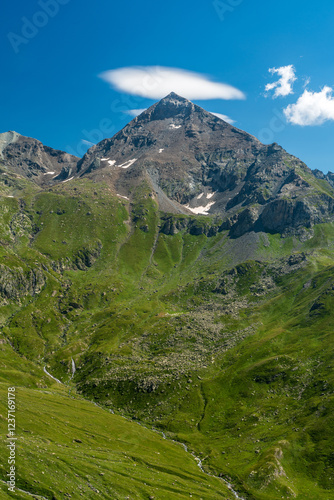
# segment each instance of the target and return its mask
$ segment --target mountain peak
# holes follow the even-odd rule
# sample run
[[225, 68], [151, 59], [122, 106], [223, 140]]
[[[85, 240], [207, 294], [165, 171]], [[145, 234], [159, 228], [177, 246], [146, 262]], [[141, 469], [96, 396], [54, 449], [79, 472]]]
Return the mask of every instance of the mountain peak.
[[197, 106], [187, 99], [179, 95], [174, 92], [172, 92], [165, 97], [149, 108], [145, 117], [150, 120], [158, 120], [169, 119], [177, 116], [180, 118], [186, 118], [193, 112]]
[[166, 96], [160, 100], [163, 101], [178, 101], [182, 102], [186, 101], [187, 102], [191, 102], [186, 98], [174, 92], [172, 92]]
[[1, 163], [11, 170], [15, 174], [19, 175], [34, 181], [37, 185], [43, 185], [63, 179], [58, 179], [58, 177], [65, 169], [67, 178], [76, 167], [78, 158], [69, 154], [44, 145], [36, 139], [24, 136], [14, 131], [0, 133], [0, 157]]

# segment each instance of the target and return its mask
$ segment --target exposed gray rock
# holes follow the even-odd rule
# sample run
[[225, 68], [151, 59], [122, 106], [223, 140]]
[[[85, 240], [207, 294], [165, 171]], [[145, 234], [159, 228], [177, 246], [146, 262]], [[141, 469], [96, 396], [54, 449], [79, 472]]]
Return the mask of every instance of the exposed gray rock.
[[63, 258], [58, 261], [53, 261], [52, 266], [53, 270], [59, 273], [62, 273], [67, 270], [78, 270], [85, 271], [89, 268], [93, 266], [96, 261], [99, 257], [101, 252], [102, 246], [101, 242], [97, 241], [92, 243], [89, 247], [85, 247], [79, 250], [76, 254], [73, 259], [68, 258], [70, 257]]
[[254, 229], [255, 222], [258, 220], [259, 210], [255, 207], [250, 207], [241, 212], [238, 217], [235, 223], [231, 228], [230, 233], [231, 237], [238, 237]]
[[312, 171], [316, 178], [327, 181], [334, 189], [334, 173], [330, 171], [326, 174], [325, 174], [321, 171], [317, 169], [316, 169]]
[[[95, 180], [107, 182], [130, 197], [134, 187], [142, 180], [149, 181], [155, 193], [161, 209], [173, 213], [217, 215], [224, 221], [220, 229], [230, 229], [232, 237], [239, 237], [247, 231], [290, 232], [302, 233], [302, 227], [309, 228], [316, 223], [334, 219], [333, 203], [324, 199], [324, 192], [333, 201], [334, 191], [325, 177], [326, 189], [322, 190], [316, 177], [303, 162], [288, 153], [278, 144], [263, 145], [254, 137], [232, 126], [184, 98], [172, 93], [137, 117], [112, 138], [104, 140], [90, 149], [78, 164], [76, 176], [87, 176]], [[166, 221], [161, 231], [173, 235], [179, 230], [177, 222]], [[192, 234], [207, 234], [206, 230], [197, 227], [192, 229]]]
[[39, 185], [44, 185], [51, 184], [57, 181], [65, 180], [70, 174], [72, 170], [76, 170], [76, 166], [79, 159], [65, 152], [54, 149], [44, 145], [38, 140], [20, 135], [15, 132], [7, 132], [0, 135], [0, 156], [3, 166], [12, 172], [21, 176], [29, 179]]
[[32, 296], [40, 293], [46, 281], [43, 272], [38, 269], [31, 269], [25, 272], [21, 267], [14, 268], [10, 268], [0, 263], [0, 295], [2, 303], [6, 303], [9, 301], [19, 301], [27, 296]]
[[[109, 185], [114, 191], [130, 198], [136, 187], [143, 182], [148, 183], [161, 211], [174, 214], [217, 216], [222, 221], [218, 229], [215, 223], [206, 224], [176, 220], [165, 220], [161, 229], [164, 234], [174, 234], [186, 226], [189, 233], [211, 235], [220, 230], [229, 230], [232, 237], [237, 238], [251, 231], [264, 231], [284, 234], [295, 234], [304, 240], [311, 235], [311, 229], [314, 224], [334, 221], [334, 175], [330, 172], [326, 175], [317, 170], [312, 172], [303, 162], [288, 153], [278, 144], [264, 145], [253, 136], [229, 124], [175, 93], [172, 93], [134, 119], [112, 138], [104, 140], [90, 148], [81, 160], [66, 153], [49, 148], [37, 141], [12, 132], [0, 134], [0, 154], [6, 168], [41, 185], [50, 185], [73, 178], [85, 177]], [[144, 223], [142, 231], [147, 229]]]

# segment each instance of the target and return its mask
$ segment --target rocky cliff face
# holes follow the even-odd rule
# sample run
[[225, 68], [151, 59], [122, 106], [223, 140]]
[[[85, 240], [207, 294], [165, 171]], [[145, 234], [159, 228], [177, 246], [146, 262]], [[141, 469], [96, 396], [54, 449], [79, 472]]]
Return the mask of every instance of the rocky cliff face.
[[239, 237], [249, 231], [259, 231], [303, 234], [315, 224], [333, 220], [334, 179], [331, 173], [326, 176], [319, 171], [312, 172], [303, 162], [288, 153], [277, 144], [263, 145], [254, 137], [240, 130], [178, 95], [172, 93], [137, 117], [113, 137], [102, 141], [90, 149], [81, 160], [65, 153], [44, 146], [39, 142], [11, 132], [0, 134], [0, 153], [2, 161], [7, 168], [32, 180], [41, 186], [81, 177], [108, 184], [116, 194], [131, 198], [134, 188], [143, 181], [148, 182], [161, 210], [166, 213], [190, 215], [215, 215], [223, 221], [222, 228], [229, 230], [232, 237]]
[[327, 181], [334, 189], [334, 173], [329, 171], [327, 174], [325, 174], [321, 171], [317, 169], [316, 169], [312, 171], [316, 178]]
[[28, 296], [33, 296], [40, 293], [46, 281], [42, 271], [39, 269], [34, 269], [24, 270], [20, 267], [16, 268], [10, 268], [6, 265], [0, 264], [0, 306], [7, 304], [10, 301], [14, 301], [17, 303]]
[[0, 134], [0, 162], [4, 167], [17, 174], [29, 179], [42, 186], [63, 180], [71, 176], [72, 171], [76, 169], [76, 165], [79, 159], [67, 153], [43, 145], [41, 142], [31, 138], [23, 136], [15, 132], [10, 131], [5, 133]]
[[232, 237], [238, 237], [248, 231], [257, 230], [272, 232], [289, 232], [333, 219], [333, 203], [334, 189], [324, 178], [325, 186], [320, 184], [317, 176], [299, 159], [289, 154], [277, 144], [263, 145], [254, 137], [234, 127], [178, 95], [172, 93], [137, 117], [111, 139], [107, 139], [92, 147], [78, 164], [77, 175], [108, 182], [122, 195], [131, 196], [131, 190], [141, 179], [148, 179], [155, 193], [161, 209], [166, 212], [189, 214], [217, 215], [225, 220], [224, 229], [230, 229]]

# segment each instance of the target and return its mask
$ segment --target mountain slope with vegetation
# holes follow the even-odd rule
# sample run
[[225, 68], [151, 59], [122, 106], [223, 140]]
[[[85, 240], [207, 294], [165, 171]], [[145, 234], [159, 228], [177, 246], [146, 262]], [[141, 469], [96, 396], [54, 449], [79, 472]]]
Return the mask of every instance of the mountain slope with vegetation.
[[[271, 203], [286, 203], [286, 210], [279, 205], [270, 230], [258, 221], [265, 212], [266, 203], [249, 204], [249, 192], [240, 202], [247, 214], [239, 218], [223, 209], [203, 215], [182, 209], [182, 202], [135, 164], [128, 166], [129, 183], [107, 177], [102, 167], [44, 187], [2, 164], [0, 176], [0, 249], [1, 387], [17, 386], [19, 452], [17, 494], [26, 499], [24, 490], [46, 498], [143, 498], [232, 498], [271, 500], [285, 498], [329, 500], [334, 497], [333, 375], [334, 231], [332, 220], [333, 190], [325, 179], [319, 179], [296, 159], [295, 175], [284, 195], [271, 193]], [[32, 463], [39, 446], [42, 462]], [[64, 385], [57, 384], [43, 371], [43, 367]], [[245, 182], [255, 183], [251, 169]], [[185, 444], [188, 452], [172, 440]], [[1, 422], [6, 425], [4, 408]], [[233, 484], [234, 494], [226, 485]]]

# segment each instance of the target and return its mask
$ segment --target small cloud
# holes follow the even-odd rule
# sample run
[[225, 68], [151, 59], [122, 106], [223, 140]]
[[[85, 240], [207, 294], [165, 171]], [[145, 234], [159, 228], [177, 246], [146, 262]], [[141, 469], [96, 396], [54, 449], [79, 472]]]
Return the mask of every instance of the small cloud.
[[84, 144], [89, 146], [90, 147], [95, 145], [97, 144], [84, 139], [83, 139], [80, 141]]
[[146, 111], [146, 108], [142, 109], [131, 109], [123, 111], [123, 113], [134, 117], [138, 116], [145, 111]]
[[319, 93], [306, 90], [304, 92], [299, 98], [295, 104], [291, 104], [284, 109], [284, 113], [288, 121], [289, 122], [296, 125], [309, 126], [322, 125], [325, 121], [334, 120], [334, 104], [333, 89], [326, 85]]
[[191, 100], [222, 99], [226, 100], [237, 99], [246, 99], [245, 94], [237, 88], [225, 83], [214, 82], [208, 76], [182, 69], [156, 66], [141, 66], [139, 67], [126, 67], [107, 71], [99, 75], [100, 78], [111, 84], [115, 90], [126, 93], [156, 100], [164, 97], [170, 93], [175, 91], [179, 95]]
[[283, 97], [287, 96], [293, 93], [293, 84], [297, 79], [295, 75], [295, 69], [293, 65], [289, 65], [284, 67], [276, 68], [272, 68], [268, 70], [272, 74], [277, 74], [281, 77], [277, 82], [271, 83], [266, 85], [265, 90], [267, 93], [272, 90], [276, 90], [275, 91], [272, 98]]
[[304, 79], [303, 88], [305, 89], [310, 84], [311, 78], [309, 77], [305, 77]]
[[209, 112], [213, 115], [228, 123], [232, 124], [236, 123], [234, 122], [236, 121], [230, 118], [226, 115], [218, 113], [211, 112]]

